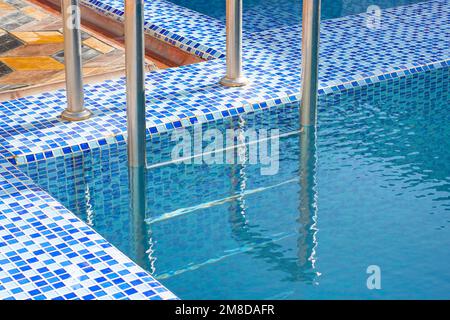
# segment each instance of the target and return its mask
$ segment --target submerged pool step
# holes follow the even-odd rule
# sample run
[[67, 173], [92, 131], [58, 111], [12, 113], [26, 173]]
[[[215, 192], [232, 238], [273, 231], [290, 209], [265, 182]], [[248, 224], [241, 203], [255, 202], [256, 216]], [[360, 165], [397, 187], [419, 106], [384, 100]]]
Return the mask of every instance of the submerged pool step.
[[157, 217], [152, 218], [148, 218], [144, 221], [149, 224], [152, 224], [174, 218], [201, 210], [224, 204], [228, 202], [231, 202], [243, 197], [267, 191], [289, 184], [294, 183], [298, 183], [299, 179], [295, 178], [290, 180], [289, 180], [273, 185], [267, 187], [263, 187], [251, 190], [246, 190], [240, 193], [224, 198], [204, 203], [198, 205], [180, 209], [171, 212], [165, 213]]

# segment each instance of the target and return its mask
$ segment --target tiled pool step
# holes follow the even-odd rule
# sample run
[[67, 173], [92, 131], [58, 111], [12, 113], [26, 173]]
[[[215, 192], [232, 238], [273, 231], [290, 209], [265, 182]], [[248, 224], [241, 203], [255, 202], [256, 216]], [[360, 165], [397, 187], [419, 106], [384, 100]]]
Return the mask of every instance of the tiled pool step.
[[47, 193], [39, 188], [23, 173], [0, 155], [0, 299], [159, 299], [177, 299], [174, 295], [148, 274], [84, 223]]
[[[145, 32], [160, 40], [175, 46], [187, 52], [207, 60], [224, 57], [225, 47], [225, 26], [223, 22], [184, 7], [176, 5], [166, 0], [154, 0], [150, 1], [145, 1]], [[83, 0], [80, 2], [94, 10], [119, 21], [124, 21], [124, 0]]]
[[[154, 37], [207, 60], [225, 57], [225, 17], [214, 18], [184, 7], [176, 5], [167, 0], [145, 0], [145, 8], [146, 32]], [[281, 1], [277, 6], [267, 10], [267, 5], [272, 4], [263, 2], [261, 6], [243, 10], [244, 35], [250, 35], [256, 32], [299, 24], [301, 19], [301, 5], [295, 6], [289, 3], [287, 9]], [[119, 21], [124, 21], [124, 0], [81, 0], [83, 4], [102, 14]], [[363, 12], [371, 3], [367, 1], [349, 3], [350, 7], [360, 6], [359, 11]], [[419, 3], [417, 7], [427, 10], [437, 2], [443, 3], [447, 0], [432, 0], [430, 5]], [[398, 10], [405, 1], [396, 1]], [[347, 16], [352, 14], [341, 8]], [[423, 14], [422, 10], [418, 10], [417, 14]]]
[[[123, 143], [126, 128], [124, 92], [124, 79], [117, 79], [86, 87], [87, 105], [97, 114], [93, 120], [81, 123], [63, 123], [56, 119], [65, 104], [64, 91], [58, 91], [0, 103], [0, 140], [0, 299], [92, 299], [96, 298], [171, 299], [176, 297], [157, 282], [35, 184], [11, 163], [28, 163], [66, 153], [72, 153], [106, 144]], [[147, 125], [149, 133], [156, 134], [173, 128], [216, 119], [298, 99], [300, 85], [300, 28], [295, 25], [274, 30], [254, 33], [246, 37], [246, 71], [252, 81], [251, 86], [241, 89], [223, 88], [216, 83], [224, 72], [225, 65], [222, 59], [147, 75], [148, 98]], [[322, 40], [321, 93], [325, 94], [431, 69], [449, 66], [450, 4], [444, 0], [434, 0], [425, 3], [386, 10], [379, 29], [371, 30], [364, 26], [366, 15], [358, 15], [324, 22]], [[167, 31], [158, 30], [172, 41], [201, 50], [210, 50], [211, 58], [223, 49], [224, 36], [213, 33], [220, 28], [200, 29], [196, 19], [186, 27], [182, 22], [191, 18], [191, 10], [172, 14], [176, 19]], [[200, 33], [190, 35], [196, 40], [189, 40], [174, 33], [189, 34], [195, 28]], [[121, 2], [106, 0], [102, 1], [84, 0], [92, 3]], [[168, 2], [155, 0], [154, 3], [170, 6]], [[205, 46], [199, 49], [202, 40]]]
[[[225, 223], [232, 217], [229, 210], [244, 201], [241, 197], [245, 194], [246, 207], [254, 207], [248, 202], [271, 198], [263, 192], [283, 194], [285, 189], [295, 187], [297, 158], [292, 158], [294, 167], [281, 165], [277, 176], [260, 176], [259, 166], [250, 165], [239, 166], [207, 165], [168, 166], [163, 163], [170, 158], [171, 152], [178, 141], [171, 141], [171, 134], [164, 134], [148, 143], [149, 163], [156, 164], [148, 172], [147, 180], [155, 182], [148, 185], [147, 198], [147, 207], [151, 209], [146, 215], [148, 226], [135, 230], [128, 230], [130, 216], [127, 207], [128, 192], [126, 187], [128, 178], [126, 146], [107, 146], [81, 154], [27, 164], [19, 167], [45, 190], [54, 196], [85, 221], [101, 232], [103, 236], [130, 256], [134, 256], [134, 247], [127, 232], [142, 238], [150, 237], [149, 247], [141, 248], [141, 253], [151, 247], [151, 254], [146, 257], [147, 267], [156, 270], [155, 276], [162, 281], [168, 280], [167, 287], [180, 294], [172, 285], [178, 281], [178, 276], [170, 283], [172, 275], [208, 267], [208, 263], [217, 259], [233, 259], [233, 255], [213, 255], [208, 249], [208, 241], [197, 241], [201, 230], [218, 230], [208, 227], [219, 219]], [[339, 141], [344, 145], [361, 137], [363, 141], [384, 141], [397, 131], [406, 134], [415, 128], [410, 119], [419, 117], [427, 122], [430, 118], [430, 111], [449, 100], [449, 83], [450, 67], [430, 72], [425, 72], [346, 91], [339, 94], [322, 96], [320, 100], [319, 133], [328, 132], [322, 136], [323, 146], [330, 146]], [[255, 113], [203, 125], [203, 129], [232, 128], [272, 129], [277, 127], [284, 133], [295, 131], [298, 127], [298, 103]], [[334, 131], [329, 126], [338, 114], [342, 120], [350, 119], [341, 124], [350, 129], [351, 137], [341, 136], [336, 141]], [[354, 122], [356, 115], [363, 115], [365, 123], [375, 124], [370, 136], [361, 136], [360, 125]], [[159, 250], [165, 242], [177, 257], [174, 264], [161, 268], [161, 256], [170, 257], [166, 250]], [[359, 159], [384, 154], [386, 150], [377, 148], [354, 155]], [[285, 139], [280, 139], [280, 150], [291, 150], [299, 146], [295, 143], [286, 145]], [[177, 250], [173, 243], [191, 243], [183, 250]], [[183, 225], [184, 232], [174, 232], [174, 225]], [[166, 196], [178, 194], [174, 201], [167, 201]], [[220, 238], [221, 233], [213, 232], [207, 236]], [[281, 267], [286, 260], [271, 259], [274, 263], [278, 261]], [[234, 195], [238, 196], [237, 202], [226, 202], [233, 199]], [[418, 150], [427, 145], [419, 142]], [[206, 192], [204, 186], [215, 186]], [[248, 247], [249, 251], [259, 249], [254, 247]], [[409, 145], [416, 145], [408, 138]], [[231, 252], [238, 248], [230, 246]], [[413, 134], [413, 139], [422, 140]], [[220, 222], [217, 227], [224, 230]], [[189, 197], [184, 196], [189, 189]], [[194, 222], [187, 226], [186, 221]], [[333, 113], [325, 110], [334, 109]]]
[[[281, 29], [255, 33], [246, 37], [244, 45], [245, 71], [252, 84], [244, 88], [224, 88], [217, 83], [225, 71], [225, 60], [221, 59], [147, 74], [147, 126], [149, 134], [156, 134], [195, 123], [210, 121], [299, 99], [301, 82], [300, 75], [300, 26], [289, 26]], [[325, 94], [432, 69], [450, 66], [450, 48], [448, 41], [450, 30], [450, 2], [441, 0], [435, 0], [386, 10], [377, 29], [367, 28], [367, 13], [323, 21], [320, 74], [320, 93]], [[20, 164], [94, 148], [103, 145], [124, 142], [126, 133], [125, 102], [125, 80], [121, 78], [85, 87], [86, 105], [96, 114], [93, 119], [79, 123], [60, 122], [57, 118], [65, 104], [65, 94], [63, 90], [0, 103], [4, 117], [0, 121], [0, 153], [13, 163]]]

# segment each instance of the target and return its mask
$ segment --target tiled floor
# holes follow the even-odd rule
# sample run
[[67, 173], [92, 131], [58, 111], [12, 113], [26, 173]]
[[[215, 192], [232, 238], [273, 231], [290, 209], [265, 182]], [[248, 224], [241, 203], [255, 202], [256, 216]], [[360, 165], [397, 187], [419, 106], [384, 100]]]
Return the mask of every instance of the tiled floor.
[[[25, 0], [0, 0], [0, 92], [26, 88], [31, 86], [52, 84], [64, 82], [64, 64], [63, 39], [61, 17], [47, 11]], [[88, 31], [83, 31], [82, 35], [83, 43], [83, 71], [85, 76], [93, 76], [112, 73], [124, 70], [124, 50], [110, 42], [106, 44], [105, 39], [99, 39], [97, 35], [93, 35]], [[149, 71], [157, 68], [149, 60], [148, 65]]]
[[[244, 38], [244, 61], [245, 71], [252, 84], [243, 88], [224, 88], [217, 83], [225, 71], [225, 59], [217, 59], [203, 63], [149, 73], [147, 77], [147, 126], [150, 133], [157, 133], [198, 122], [203, 122], [282, 103], [299, 98], [301, 82], [300, 75], [300, 41], [301, 27], [295, 26], [255, 33]], [[324, 21], [322, 25], [320, 76], [320, 93], [329, 93], [433, 68], [448, 66], [450, 59], [450, 47], [448, 41], [450, 22], [450, 3], [442, 0], [434, 0], [404, 7], [384, 10], [380, 29], [371, 29], [366, 26], [367, 14], [356, 15]], [[51, 92], [26, 98], [3, 102], [4, 120], [0, 122], [0, 153], [14, 163], [23, 163], [74, 152], [108, 143], [116, 143], [124, 140], [126, 132], [125, 95], [125, 80], [121, 78], [85, 87], [86, 105], [96, 114], [93, 119], [80, 123], [62, 122], [57, 118], [65, 103], [64, 91]]]

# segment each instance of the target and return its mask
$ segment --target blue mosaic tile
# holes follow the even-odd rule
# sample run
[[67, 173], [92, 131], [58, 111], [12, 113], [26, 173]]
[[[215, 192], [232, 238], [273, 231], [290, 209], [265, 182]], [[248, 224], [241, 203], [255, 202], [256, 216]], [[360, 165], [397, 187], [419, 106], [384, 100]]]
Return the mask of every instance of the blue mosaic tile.
[[0, 299], [33, 299], [37, 300], [48, 299], [177, 299], [174, 295], [135, 264], [127, 257], [104, 239], [49, 195], [38, 187], [24, 174], [0, 155]]
[[[145, 0], [145, 10], [146, 32], [156, 38], [175, 46], [185, 51], [207, 60], [225, 57], [225, 10], [217, 17], [212, 17], [178, 5], [166, 0]], [[252, 3], [250, 8], [246, 7], [243, 12], [244, 36], [267, 30], [274, 30], [287, 26], [298, 25], [301, 20], [301, 1], [293, 3], [282, 1], [274, 5], [274, 0], [262, 0], [257, 3]], [[83, 4], [102, 14], [119, 21], [124, 21], [124, 0], [82, 0]], [[323, 10], [329, 12], [324, 15], [333, 17], [337, 14], [344, 16], [366, 11], [368, 6], [375, 3], [366, 0], [345, 5], [339, 3], [327, 3]], [[399, 7], [412, 1], [406, 0], [384, 1], [380, 3], [383, 7], [395, 6]]]
[[[126, 140], [125, 83], [124, 77], [85, 86], [86, 106], [96, 114], [92, 120], [76, 123], [63, 122], [58, 117], [66, 102], [64, 89], [0, 103], [0, 242], [0, 299], [171, 299], [176, 297], [41, 189], [11, 164], [27, 164], [41, 162], [51, 158], [99, 149], [103, 146], [122, 145]], [[155, 138], [166, 131], [199, 123], [206, 123], [300, 100], [301, 75], [301, 25], [288, 23], [271, 30], [254, 28], [245, 34], [244, 49], [245, 71], [252, 84], [243, 88], [224, 88], [217, 83], [225, 71], [224, 51], [225, 39], [223, 22], [162, 0], [146, 1], [146, 30], [154, 36], [211, 61], [147, 74], [147, 133]], [[359, 87], [450, 66], [450, 3], [445, 0], [434, 0], [383, 10], [379, 27], [375, 29], [367, 27], [368, 14], [359, 14], [322, 22], [319, 93], [323, 95], [352, 90]], [[82, 0], [85, 4], [118, 20], [123, 20], [123, 0]]]
[[[180, 48], [185, 51], [207, 60], [224, 57], [225, 47], [225, 26], [223, 22], [208, 16], [164, 0], [154, 0], [150, 1], [145, 1], [145, 32], [158, 39]], [[81, 2], [100, 13], [123, 23], [124, 17], [124, 0], [82, 0]]]

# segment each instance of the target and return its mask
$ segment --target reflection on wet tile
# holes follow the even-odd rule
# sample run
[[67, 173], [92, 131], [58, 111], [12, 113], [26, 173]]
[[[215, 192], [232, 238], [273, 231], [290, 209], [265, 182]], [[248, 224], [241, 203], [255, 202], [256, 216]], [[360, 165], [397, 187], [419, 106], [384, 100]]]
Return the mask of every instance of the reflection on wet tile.
[[53, 59], [49, 57], [0, 57], [0, 61], [4, 62], [6, 64], [13, 69], [18, 71], [23, 70], [60, 70], [64, 69], [64, 65]]
[[63, 43], [63, 36], [60, 32], [56, 31], [39, 31], [37, 32], [11, 32], [14, 36], [26, 43], [29, 44], [38, 44], [59, 43]]

